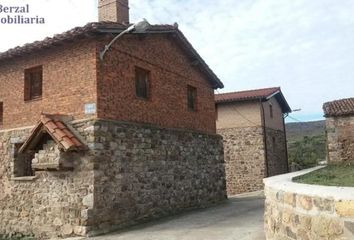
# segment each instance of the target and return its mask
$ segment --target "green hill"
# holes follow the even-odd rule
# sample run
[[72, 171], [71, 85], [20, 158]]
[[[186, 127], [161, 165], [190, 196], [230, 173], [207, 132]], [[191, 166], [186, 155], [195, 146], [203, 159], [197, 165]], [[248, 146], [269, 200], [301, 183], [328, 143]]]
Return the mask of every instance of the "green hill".
[[315, 165], [320, 161], [324, 161], [326, 157], [325, 144], [326, 141], [325, 136], [325, 121], [318, 121], [314, 122], [290, 123], [286, 124], [288, 147], [289, 165], [299, 169], [311, 167]]

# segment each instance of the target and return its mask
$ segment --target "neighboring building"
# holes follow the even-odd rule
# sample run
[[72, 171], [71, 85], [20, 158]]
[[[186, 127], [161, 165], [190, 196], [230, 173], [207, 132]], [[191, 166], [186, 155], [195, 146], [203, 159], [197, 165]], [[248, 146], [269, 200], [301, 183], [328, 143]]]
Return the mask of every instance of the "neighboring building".
[[145, 33], [135, 32], [127, 33], [114, 43], [101, 61], [100, 54], [104, 47], [118, 34], [127, 29], [127, 25], [106, 20], [129, 22], [128, 1], [99, 0], [99, 16], [104, 22], [91, 23], [34, 43], [12, 49], [0, 54], [0, 235], [19, 233], [26, 235], [34, 235], [40, 238], [96, 234], [188, 209], [207, 206], [226, 198], [224, 163], [222, 138], [216, 134], [214, 89], [223, 87], [222, 83], [193, 48], [176, 25], [153, 25]]
[[324, 113], [326, 118], [326, 125], [327, 147], [327, 160], [329, 164], [346, 163], [354, 163], [354, 98], [349, 98], [325, 103], [323, 106]]
[[287, 148], [284, 118], [291, 110], [282, 93], [280, 88], [268, 88], [254, 90], [221, 94], [216, 95], [217, 122], [217, 132], [222, 135], [224, 139], [224, 150], [226, 167], [227, 191], [229, 195], [260, 190], [263, 188], [262, 178], [288, 172]]

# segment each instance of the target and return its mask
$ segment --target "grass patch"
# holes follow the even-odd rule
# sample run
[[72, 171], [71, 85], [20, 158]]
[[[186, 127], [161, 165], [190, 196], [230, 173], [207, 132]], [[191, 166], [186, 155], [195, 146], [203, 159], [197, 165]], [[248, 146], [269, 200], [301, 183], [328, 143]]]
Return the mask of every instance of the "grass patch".
[[354, 187], [354, 165], [345, 165], [341, 166], [337, 165], [332, 165], [309, 173], [304, 175], [293, 178], [293, 181], [299, 183], [330, 186], [353, 187]]

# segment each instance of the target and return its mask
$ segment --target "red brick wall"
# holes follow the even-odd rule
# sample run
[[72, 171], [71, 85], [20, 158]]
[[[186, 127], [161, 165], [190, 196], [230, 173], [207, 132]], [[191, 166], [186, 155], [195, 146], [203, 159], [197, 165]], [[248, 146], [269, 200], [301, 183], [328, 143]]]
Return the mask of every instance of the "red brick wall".
[[[76, 43], [50, 49], [37, 54], [31, 54], [25, 57], [0, 62], [0, 102], [4, 102], [4, 125], [0, 128], [10, 128], [26, 126], [35, 124], [39, 119], [40, 112], [68, 114], [73, 115], [77, 119], [85, 117], [84, 112], [84, 104], [89, 103], [96, 102], [96, 52], [95, 41], [84, 40]], [[25, 102], [24, 99], [24, 70], [39, 65], [43, 65], [43, 94], [41, 99]]]
[[[107, 53], [103, 65], [98, 58], [98, 53], [111, 39], [105, 38], [97, 41], [93, 40], [85, 40], [33, 54], [22, 58], [15, 58], [6, 62], [0, 62], [0, 102], [4, 102], [4, 124], [1, 128], [11, 128], [32, 125], [38, 121], [41, 112], [67, 114], [72, 115], [77, 119], [93, 116], [84, 114], [84, 103], [97, 103], [97, 118], [154, 124], [162, 127], [198, 130], [204, 132], [215, 133], [215, 120], [214, 93], [206, 79], [196, 68], [192, 66], [192, 62], [177, 44], [175, 39], [164, 35], [156, 34], [145, 37], [141, 37], [128, 35], [117, 41]], [[24, 102], [24, 70], [39, 65], [43, 65], [43, 94], [42, 99]], [[135, 65], [150, 71], [150, 97], [148, 101], [140, 99], [135, 96]], [[197, 112], [189, 111], [187, 107], [187, 85], [197, 88]]]
[[[192, 62], [183, 51], [176, 43], [176, 40], [165, 35], [155, 34], [144, 37], [140, 37], [127, 35], [115, 43], [105, 56], [104, 63], [99, 67], [98, 80], [98, 117], [106, 119], [116, 119], [131, 122], [139, 122], [155, 124], [164, 127], [175, 128], [192, 129], [211, 133], [215, 133], [215, 112], [214, 93], [206, 79], [195, 67], [192, 67]], [[136, 66], [150, 71], [150, 98], [148, 101], [137, 98], [135, 94], [135, 68]], [[187, 86], [190, 85], [197, 88], [197, 112], [189, 111], [187, 107]], [[110, 39], [106, 38], [99, 43], [99, 49], [103, 48], [103, 43], [107, 44]]]

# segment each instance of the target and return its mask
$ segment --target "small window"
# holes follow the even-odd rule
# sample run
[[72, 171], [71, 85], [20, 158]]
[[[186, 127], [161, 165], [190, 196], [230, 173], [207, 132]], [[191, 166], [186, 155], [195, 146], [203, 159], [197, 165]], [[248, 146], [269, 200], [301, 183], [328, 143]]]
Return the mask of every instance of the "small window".
[[4, 113], [3, 106], [3, 102], [0, 102], [0, 126], [3, 125], [3, 111]]
[[24, 93], [25, 101], [41, 98], [42, 96], [42, 89], [43, 73], [42, 66], [38, 67], [37, 67], [25, 70], [25, 86]]
[[273, 107], [271, 103], [269, 106], [270, 118], [273, 118]]
[[149, 98], [149, 71], [139, 68], [136, 67], [135, 72], [136, 90], [136, 96], [140, 98], [147, 99]]
[[215, 117], [217, 121], [218, 119], [218, 107], [215, 103]]
[[32, 160], [36, 154], [33, 152], [24, 153], [20, 154], [19, 152], [19, 148], [20, 149], [23, 143], [15, 143], [13, 146], [12, 155], [13, 153], [14, 164], [13, 169], [14, 177], [19, 177], [34, 176], [34, 173], [32, 169]]
[[272, 144], [273, 154], [276, 150], [276, 141], [275, 137], [272, 137]]
[[187, 97], [188, 105], [188, 109], [192, 111], [196, 111], [196, 103], [197, 91], [195, 87], [189, 86], [188, 85], [187, 92]]

